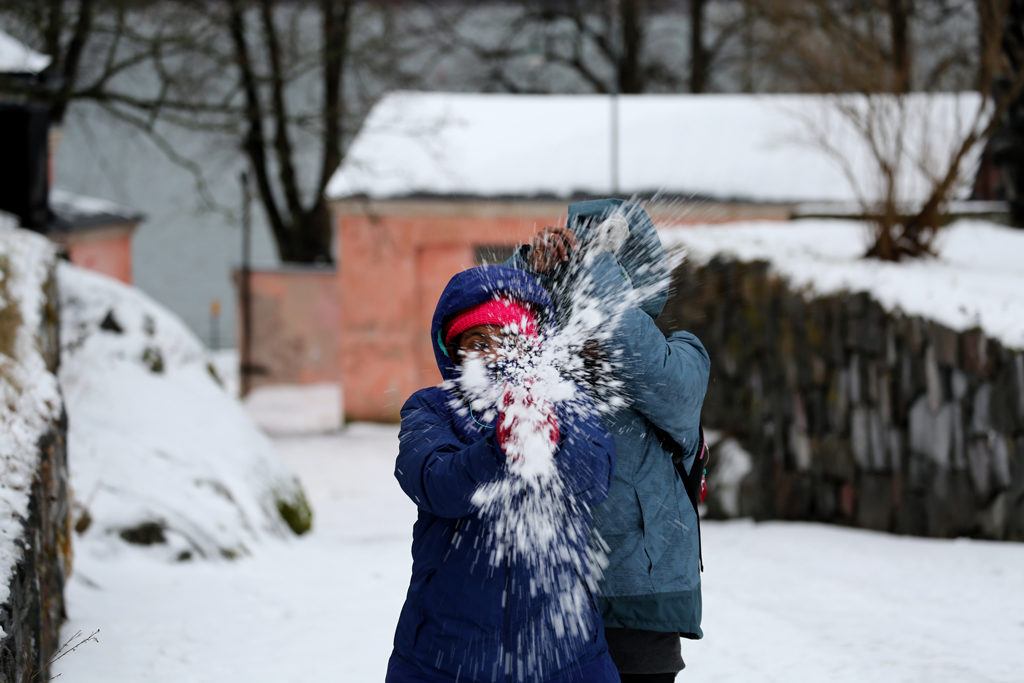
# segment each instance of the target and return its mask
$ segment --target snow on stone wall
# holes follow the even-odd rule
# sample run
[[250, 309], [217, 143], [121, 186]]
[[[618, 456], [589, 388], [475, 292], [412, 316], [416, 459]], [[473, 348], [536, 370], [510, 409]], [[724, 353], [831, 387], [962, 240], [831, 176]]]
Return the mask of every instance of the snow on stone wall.
[[66, 422], [55, 372], [59, 361], [55, 252], [46, 238], [18, 229], [7, 220], [0, 224], [0, 681], [48, 680], [47, 661], [57, 646], [58, 629], [64, 613], [63, 586], [70, 562], [68, 487], [65, 441]]
[[[922, 313], [913, 314], [880, 303], [869, 287], [825, 292], [809, 280], [797, 284], [765, 256], [759, 259], [725, 248], [715, 257], [709, 248], [676, 271], [674, 295], [659, 323], [670, 329], [686, 328], [701, 337], [712, 359], [712, 372], [703, 415], [706, 424], [736, 439], [750, 455], [754, 465], [743, 477], [739, 505], [715, 506], [716, 462], [713, 451], [709, 467], [710, 514], [836, 522], [887, 531], [942, 537], [967, 536], [1024, 541], [1024, 353], [977, 327], [953, 328]], [[955, 285], [935, 276], [932, 287], [939, 298], [955, 298]], [[937, 264], [910, 263], [905, 270], [940, 269]], [[843, 270], [840, 262], [817, 263], [824, 270]], [[994, 324], [1002, 337], [1018, 338], [1001, 325]], [[1019, 308], [1011, 306], [1004, 315], [1019, 319]], [[699, 237], [679, 237], [682, 243], [698, 244]], [[720, 244], [737, 244], [722, 232]], [[767, 230], [760, 235], [767, 243], [774, 238]], [[819, 232], [819, 243], [832, 239]], [[995, 278], [998, 268], [985, 271]]]

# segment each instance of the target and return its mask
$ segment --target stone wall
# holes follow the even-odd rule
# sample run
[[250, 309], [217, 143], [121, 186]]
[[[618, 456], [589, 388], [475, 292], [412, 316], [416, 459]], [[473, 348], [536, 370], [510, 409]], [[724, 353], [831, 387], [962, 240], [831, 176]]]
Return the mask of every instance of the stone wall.
[[[1006, 348], [977, 329], [958, 332], [923, 318], [887, 312], [864, 292], [813, 298], [792, 290], [762, 262], [744, 263], [719, 258], [704, 265], [683, 265], [675, 274], [675, 291], [659, 323], [666, 329], [688, 329], [701, 337], [712, 359], [712, 373], [703, 415], [705, 424], [735, 437], [753, 457], [753, 467], [741, 484], [740, 514], [752, 517], [833, 522], [892, 532], [941, 537], [967, 536], [1024, 541], [1024, 353]], [[709, 466], [709, 486], [714, 497], [714, 455]]]
[[[19, 452], [0, 452], [0, 463], [4, 468], [0, 509], [13, 520], [3, 531], [16, 537], [0, 539], [6, 544], [0, 556], [0, 648], [0, 682], [23, 683], [49, 680], [48, 661], [58, 649], [59, 628], [65, 616], [63, 590], [71, 559], [68, 474], [66, 445], [67, 421], [56, 387], [55, 375], [59, 361], [58, 300], [52, 260], [42, 264], [34, 258], [48, 249], [19, 236], [19, 258], [7, 261], [46, 279], [41, 285], [23, 272], [31, 287], [42, 288], [42, 310], [28, 317], [20, 314], [4, 317], [32, 335], [29, 346], [37, 358], [16, 360], [17, 368], [33, 367], [51, 380], [31, 387], [15, 372], [0, 375], [6, 401], [1, 406], [3, 429], [26, 434]], [[0, 306], [6, 310], [21, 303], [7, 296]], [[9, 268], [4, 271], [5, 284], [19, 275]], [[12, 358], [0, 358], [4, 369], [10, 369]], [[15, 239], [9, 233], [1, 241]]]

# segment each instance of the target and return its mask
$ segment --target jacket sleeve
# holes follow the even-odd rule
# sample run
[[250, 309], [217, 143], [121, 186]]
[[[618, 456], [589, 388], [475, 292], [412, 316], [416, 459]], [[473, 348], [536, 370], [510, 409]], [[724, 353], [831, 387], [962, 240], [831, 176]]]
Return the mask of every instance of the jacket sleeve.
[[399, 452], [396, 463], [395, 475], [401, 487], [419, 508], [443, 518], [461, 518], [477, 510], [470, 498], [480, 485], [495, 480], [505, 468], [505, 459], [495, 440], [493, 430], [489, 434], [470, 444], [462, 443], [455, 434], [444, 406], [437, 404], [423, 391], [413, 395], [402, 408], [399, 438]]
[[607, 318], [615, 326], [603, 344], [617, 370], [617, 376], [623, 383], [627, 402], [651, 422], [666, 432], [687, 450], [687, 468], [696, 454], [701, 410], [709, 379], [710, 359], [698, 337], [688, 332], [676, 332], [666, 337], [648, 314], [634, 304], [621, 305], [616, 302], [631, 302], [632, 287], [611, 255], [603, 255], [591, 265], [591, 274], [601, 302], [608, 302]]
[[556, 458], [556, 466], [569, 491], [580, 501], [592, 506], [601, 502], [607, 497], [614, 469], [615, 447], [613, 438], [597, 417], [596, 408], [581, 389], [572, 411], [560, 410], [558, 416], [564, 434]]

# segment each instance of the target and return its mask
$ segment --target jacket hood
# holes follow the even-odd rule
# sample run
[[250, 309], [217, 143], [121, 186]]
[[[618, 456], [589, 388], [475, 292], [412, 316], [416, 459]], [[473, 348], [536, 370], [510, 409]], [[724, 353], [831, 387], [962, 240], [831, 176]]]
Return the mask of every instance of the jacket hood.
[[590, 232], [606, 218], [617, 213], [626, 218], [630, 228], [629, 236], [615, 258], [627, 273], [633, 287], [640, 296], [639, 306], [653, 318], [657, 318], [665, 307], [668, 297], [670, 276], [668, 264], [662, 244], [652, 221], [644, 209], [632, 203], [616, 198], [607, 198], [569, 204], [567, 226], [573, 230], [582, 243], [587, 242]]
[[444, 323], [451, 316], [467, 308], [484, 302], [498, 295], [506, 295], [537, 307], [538, 322], [542, 335], [546, 322], [554, 320], [554, 310], [548, 293], [534, 278], [524, 271], [509, 267], [496, 265], [475, 267], [461, 272], [452, 277], [442, 293], [436, 306], [431, 325], [431, 337], [435, 358], [442, 376], [446, 381], [455, 377], [455, 364], [450, 355], [451, 349], [446, 348], [441, 335]]

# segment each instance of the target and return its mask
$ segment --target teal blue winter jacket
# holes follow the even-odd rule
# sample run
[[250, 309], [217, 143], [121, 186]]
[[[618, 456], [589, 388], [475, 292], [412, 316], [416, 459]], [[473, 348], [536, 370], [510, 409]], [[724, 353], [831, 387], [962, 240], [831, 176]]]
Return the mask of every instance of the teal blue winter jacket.
[[571, 204], [568, 221], [585, 248], [597, 222], [615, 210], [626, 216], [630, 229], [628, 240], [615, 255], [605, 253], [590, 259], [576, 259], [546, 274], [536, 274], [527, 264], [528, 246], [521, 248], [507, 263], [531, 272], [552, 294], [560, 321], [565, 323], [571, 297], [584, 287], [613, 309], [621, 302], [632, 300], [633, 304], [617, 309], [608, 323], [616, 326], [601, 344], [623, 386], [624, 405], [605, 416], [602, 420], [615, 439], [616, 467], [607, 500], [594, 508], [594, 528], [609, 547], [609, 564], [599, 585], [599, 602], [605, 626], [680, 633], [689, 638], [702, 638], [699, 544], [696, 515], [669, 454], [652, 428], [656, 425], [685, 447], [689, 468], [697, 455], [701, 409], [708, 382], [710, 360], [701, 342], [689, 332], [676, 332], [666, 337], [654, 323], [667, 301], [669, 271], [660, 241], [646, 211], [615, 198]]

